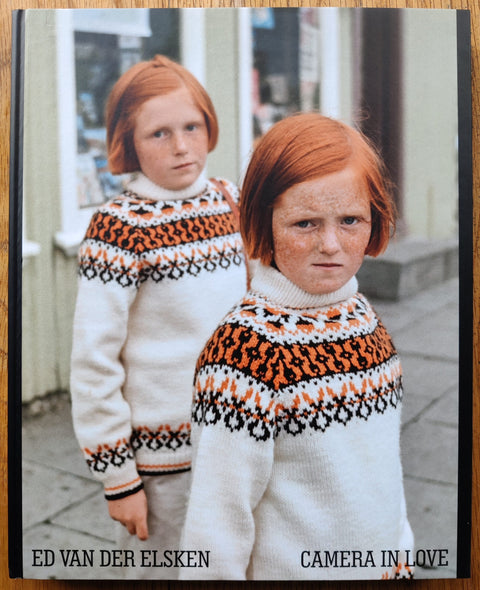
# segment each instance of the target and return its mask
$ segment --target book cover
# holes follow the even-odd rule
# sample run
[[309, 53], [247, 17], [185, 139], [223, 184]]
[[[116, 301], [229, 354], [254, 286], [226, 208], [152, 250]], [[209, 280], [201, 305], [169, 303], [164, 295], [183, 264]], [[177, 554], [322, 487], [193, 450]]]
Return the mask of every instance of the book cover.
[[[472, 349], [472, 214], [470, 18], [467, 10], [351, 8], [263, 8], [107, 9], [34, 9], [13, 11], [9, 298], [9, 553], [10, 576], [37, 579], [207, 579], [362, 580], [382, 577], [466, 578], [470, 572]], [[300, 112], [318, 112], [360, 130], [378, 150], [386, 166], [397, 213], [396, 230], [384, 254], [366, 257], [356, 275], [361, 293], [366, 296], [392, 338], [401, 363], [403, 400], [397, 392], [385, 411], [376, 389], [374, 406], [363, 401], [345, 413], [321, 409], [329, 427], [301, 430], [289, 437], [296, 449], [308, 449], [338, 434], [321, 467], [303, 453], [297, 476], [275, 462], [248, 514], [256, 532], [250, 533], [244, 513], [239, 511], [230, 535], [247, 544], [247, 564], [223, 562], [219, 576], [215, 547], [232, 542], [214, 537], [226, 528], [209, 518], [204, 527], [210, 535], [202, 546], [176, 544], [158, 550], [140, 541], [130, 546], [118, 542], [122, 525], [109, 517], [110, 502], [138, 494], [137, 487], [116, 496], [108, 491], [105, 474], [130, 462], [138, 469], [140, 486], [149, 479], [169, 481], [171, 472], [146, 475], [139, 466], [139, 447], [151, 445], [187, 457], [182, 475], [190, 471], [190, 453], [197, 451], [181, 427], [157, 425], [157, 431], [132, 422], [130, 440], [102, 439], [102, 427], [122, 411], [112, 404], [109, 413], [100, 413], [94, 388], [82, 399], [91, 401], [91, 423], [74, 422], [76, 395], [72, 390], [72, 362], [83, 371], [82, 358], [96, 359], [97, 350], [71, 351], [79, 332], [75, 317], [80, 282], [117, 285], [105, 299], [127, 292], [117, 273], [133, 250], [111, 240], [101, 253], [105, 264], [95, 277], [81, 270], [87, 246], [93, 252], [107, 231], [118, 240], [119, 225], [104, 226], [107, 208], [130, 200], [144, 225], [155, 215], [152, 203], [165, 202], [170, 224], [181, 219], [192, 195], [144, 197], [123, 192], [140, 169], [113, 173], [108, 159], [106, 105], [116, 81], [138, 63], [151, 60], [162, 54], [187, 69], [206, 90], [214, 106], [219, 128], [215, 149], [209, 151], [204, 177], [225, 179], [240, 189], [253, 151], [276, 124]], [[395, 476], [403, 492], [413, 540], [399, 547], [373, 540], [337, 545], [338, 531], [359, 533], [368, 521], [374, 532], [388, 500], [365, 512], [387, 478], [378, 472], [378, 482], [342, 468], [351, 429], [367, 427], [393, 409], [399, 412], [399, 466]], [[191, 344], [173, 313], [157, 314], [138, 328], [132, 319], [138, 299], [132, 294], [123, 317], [140, 340], [128, 346], [121, 321], [112, 322], [106, 305], [93, 289], [87, 308], [100, 321], [104, 347], [121, 338], [113, 359], [126, 371], [117, 386], [124, 410], [130, 403], [130, 364], [142, 354], [141, 336], [158, 325], [158, 356], [183, 353]], [[154, 283], [171, 306], [184, 284], [186, 296], [177, 300], [201, 317], [204, 293], [194, 288], [192, 265], [185, 271], [175, 257], [168, 272], [149, 266], [135, 286], [134, 294]], [[237, 511], [237, 494], [227, 507], [228, 474], [250, 469], [240, 444], [234, 451], [235, 463], [222, 468], [221, 462], [203, 478], [219, 482], [207, 513], [221, 520], [227, 510]], [[288, 546], [289, 557], [264, 569], [253, 560], [269, 542]], [[264, 503], [279, 526], [288, 522], [299, 546], [267, 536]], [[135, 385], [152, 415], [166, 404], [148, 390], [147, 377]], [[316, 481], [330, 478], [329, 490], [350, 490], [336, 519], [332, 499]], [[180, 225], [163, 239], [195, 241], [196, 225]], [[98, 339], [97, 376], [113, 374]], [[78, 438], [84, 428], [97, 432], [98, 448], [87, 448]], [[383, 446], [365, 465], [391, 467], [378, 458], [390, 456]], [[355, 452], [363, 461], [373, 441], [362, 443], [355, 442]], [[92, 217], [97, 210], [104, 215], [92, 238]], [[331, 527], [332, 544], [325, 543], [324, 523]], [[313, 507], [318, 508], [289, 524], [289, 518]], [[158, 380], [160, 391], [171, 377], [169, 373]], [[301, 470], [306, 463], [313, 476], [309, 481]], [[118, 116], [131, 116], [125, 105]], [[196, 265], [195, 279], [205, 276]], [[314, 384], [304, 394], [315, 396]], [[139, 114], [131, 133], [141, 125]]]

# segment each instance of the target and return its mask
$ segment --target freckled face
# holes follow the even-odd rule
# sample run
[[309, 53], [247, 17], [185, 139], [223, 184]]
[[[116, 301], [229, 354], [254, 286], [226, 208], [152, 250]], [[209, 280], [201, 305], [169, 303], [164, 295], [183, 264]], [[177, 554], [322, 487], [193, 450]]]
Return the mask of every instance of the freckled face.
[[353, 169], [347, 168], [342, 171], [295, 185], [280, 195], [274, 202], [272, 220], [274, 259], [277, 268], [291, 281], [308, 293], [318, 295], [332, 292], [340, 288], [352, 278], [361, 266], [371, 233], [371, 219], [370, 202], [367, 190], [360, 182]]
[[167, 94], [149, 99], [139, 108], [135, 121], [133, 141], [141, 170], [150, 180], [162, 187], [171, 190], [181, 190], [192, 184], [204, 169], [208, 152], [208, 131], [203, 114], [194, 103], [189, 91], [185, 87]]

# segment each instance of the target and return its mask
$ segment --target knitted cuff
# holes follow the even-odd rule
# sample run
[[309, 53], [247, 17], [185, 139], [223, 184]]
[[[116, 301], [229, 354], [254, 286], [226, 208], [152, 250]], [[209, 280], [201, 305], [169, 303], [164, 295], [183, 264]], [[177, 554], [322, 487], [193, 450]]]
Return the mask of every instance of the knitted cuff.
[[132, 481], [120, 485], [109, 487], [105, 486], [105, 498], [108, 500], [117, 500], [134, 494], [143, 489], [144, 485], [140, 477], [138, 476]]

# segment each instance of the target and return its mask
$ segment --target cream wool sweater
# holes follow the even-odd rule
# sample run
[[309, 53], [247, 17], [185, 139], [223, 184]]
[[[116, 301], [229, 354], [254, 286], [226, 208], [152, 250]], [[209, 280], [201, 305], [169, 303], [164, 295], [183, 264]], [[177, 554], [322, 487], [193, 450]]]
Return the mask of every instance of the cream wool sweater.
[[254, 272], [250, 291], [219, 326], [202, 353], [197, 364], [192, 429], [194, 456], [191, 493], [182, 542], [183, 549], [210, 551], [210, 568], [182, 570], [182, 578], [278, 580], [387, 578], [411, 573], [382, 566], [382, 551], [412, 549], [413, 537], [406, 515], [399, 441], [402, 392], [400, 363], [390, 338], [366, 299], [358, 293], [355, 277], [337, 292], [315, 297], [301, 290], [273, 268], [261, 266]]
[[[230, 207], [212, 183], [203, 176], [185, 191], [168, 191], [154, 184], [141, 173], [127, 185], [125, 192], [99, 208], [93, 217], [79, 252], [79, 288], [75, 315], [71, 375], [72, 408], [75, 431], [91, 471], [105, 486], [105, 495], [109, 500], [137, 492], [142, 486], [140, 474], [155, 475], [189, 470], [191, 461], [190, 428], [191, 391], [195, 362], [205, 342], [224, 315], [245, 291], [246, 279], [241, 242]], [[233, 199], [238, 200], [238, 189], [226, 182]]]

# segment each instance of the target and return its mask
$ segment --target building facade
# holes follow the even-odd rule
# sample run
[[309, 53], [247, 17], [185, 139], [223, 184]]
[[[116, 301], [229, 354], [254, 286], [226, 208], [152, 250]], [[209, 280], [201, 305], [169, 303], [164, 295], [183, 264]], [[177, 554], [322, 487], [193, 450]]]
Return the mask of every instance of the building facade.
[[219, 144], [208, 160], [208, 175], [222, 175], [239, 184], [256, 139], [277, 120], [299, 110], [317, 110], [360, 127], [379, 145], [392, 175], [400, 218], [397, 242], [415, 243], [417, 251], [427, 244], [455, 243], [458, 232], [457, 92], [456, 81], [456, 24], [454, 11], [321, 8], [246, 8], [190, 9], [31, 10], [26, 13], [24, 100], [24, 158], [23, 307], [22, 330], [24, 402], [68, 388], [73, 315], [76, 293], [76, 252], [95, 207], [118, 190], [119, 180], [107, 172], [103, 107], [111, 85], [132, 64], [162, 52], [186, 65], [206, 87], [216, 107], [220, 126]]

